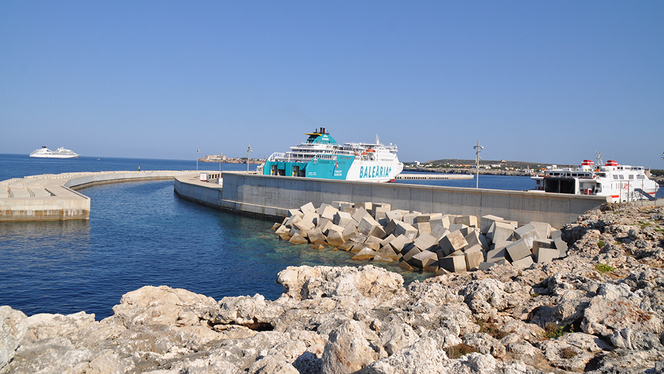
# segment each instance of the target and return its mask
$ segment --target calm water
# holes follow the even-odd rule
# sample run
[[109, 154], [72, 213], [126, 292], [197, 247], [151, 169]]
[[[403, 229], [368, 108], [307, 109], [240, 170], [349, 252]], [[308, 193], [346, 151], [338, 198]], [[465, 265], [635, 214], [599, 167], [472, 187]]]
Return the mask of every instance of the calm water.
[[[79, 191], [91, 198], [90, 221], [26, 223], [0, 223], [0, 305], [9, 305], [29, 315], [37, 313], [74, 313], [82, 310], [96, 314], [97, 320], [109, 316], [123, 294], [146, 285], [166, 285], [210, 296], [218, 300], [225, 296], [252, 295], [259, 293], [270, 299], [276, 299], [284, 290], [275, 281], [278, 272], [291, 265], [361, 265], [365, 263], [350, 260], [350, 253], [328, 249], [315, 251], [307, 245], [294, 245], [280, 240], [271, 232], [272, 221], [254, 219], [222, 212], [183, 200], [174, 195], [172, 181], [134, 182], [90, 187]], [[0, 155], [0, 180], [39, 174], [87, 171], [137, 170], [139, 163], [142, 170], [196, 170], [196, 161], [101, 158], [81, 158], [74, 160], [41, 160], [22, 155]], [[533, 184], [527, 177], [480, 176], [480, 187], [517, 190], [531, 188]], [[450, 186], [473, 187], [476, 182], [472, 179], [416, 182]], [[222, 164], [223, 170], [246, 170], [246, 165]], [[199, 163], [199, 169], [218, 170], [219, 164]], [[416, 273], [402, 273], [407, 280], [420, 279], [426, 275]], [[390, 270], [401, 272], [396, 265], [384, 265]]]

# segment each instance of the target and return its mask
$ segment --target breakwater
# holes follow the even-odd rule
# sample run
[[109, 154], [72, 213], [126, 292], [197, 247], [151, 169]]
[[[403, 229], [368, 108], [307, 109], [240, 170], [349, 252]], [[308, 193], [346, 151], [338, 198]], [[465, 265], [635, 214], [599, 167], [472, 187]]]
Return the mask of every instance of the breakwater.
[[575, 220], [580, 215], [607, 202], [605, 197], [558, 194], [548, 194], [526, 191], [513, 191], [401, 184], [388, 184], [270, 176], [236, 172], [223, 172], [223, 189], [214, 184], [201, 182], [194, 177], [175, 177], [174, 190], [181, 197], [224, 210], [272, 218], [286, 218], [289, 209], [302, 206], [310, 202], [317, 206], [334, 201], [365, 202], [374, 201], [390, 204], [392, 208], [427, 213], [436, 212], [478, 216], [493, 215], [519, 222], [547, 222], [557, 228]]
[[36, 175], [23, 178], [14, 178], [0, 182], [0, 221], [59, 221], [89, 219], [90, 209], [90, 199], [74, 190], [94, 185], [134, 181], [164, 180], [171, 179], [176, 176], [191, 175], [198, 175], [197, 172], [157, 170], [158, 171], [121, 171], [87, 172]]

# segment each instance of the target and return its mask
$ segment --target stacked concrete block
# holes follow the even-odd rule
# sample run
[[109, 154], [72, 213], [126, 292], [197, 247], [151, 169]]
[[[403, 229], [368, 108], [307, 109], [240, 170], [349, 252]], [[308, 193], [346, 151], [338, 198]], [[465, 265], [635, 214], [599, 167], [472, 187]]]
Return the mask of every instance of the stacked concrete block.
[[449, 233], [441, 239], [438, 243], [442, 251], [446, 256], [456, 251], [462, 250], [468, 243], [465, 239], [460, 230], [456, 230]]
[[423, 251], [427, 251], [437, 246], [438, 244], [437, 240], [432, 236], [430, 234], [424, 233], [420, 233], [419, 237], [414, 241], [414, 245]]
[[320, 218], [318, 221], [317, 228], [319, 228], [324, 235], [327, 235], [327, 232], [330, 226], [334, 225], [332, 221], [326, 218]]
[[469, 234], [465, 236], [465, 240], [466, 240], [468, 244], [467, 247], [478, 245], [482, 247], [484, 249], [488, 249], [489, 247], [488, 241], [484, 235], [479, 232], [479, 230], [474, 230], [469, 233]]
[[554, 248], [538, 247], [533, 254], [535, 262], [540, 263], [550, 262], [559, 257], [560, 253], [558, 249]]
[[384, 246], [389, 245], [390, 242], [396, 238], [393, 234], [390, 234], [383, 238], [380, 243], [381, 247]]
[[330, 226], [327, 232], [327, 243], [332, 246], [337, 247], [341, 245], [347, 241], [344, 238], [343, 231], [344, 233], [344, 228], [333, 224], [334, 225]]
[[371, 236], [367, 236], [367, 237], [363, 243], [368, 247], [374, 250], [378, 250], [381, 246], [381, 244], [382, 240], [374, 236], [370, 235]]
[[392, 220], [397, 220], [402, 221], [403, 216], [406, 212], [402, 210], [391, 210], [386, 213], [386, 217], [387, 221], [388, 222]]
[[390, 245], [394, 250], [397, 253], [401, 253], [408, 245], [412, 243], [412, 241], [406, 237], [402, 235], [395, 237], [395, 239], [391, 241], [390, 240]]
[[480, 264], [484, 261], [484, 255], [482, 251], [478, 248], [477, 250], [473, 250], [465, 252], [464, 255], [466, 265], [466, 269], [470, 271], [478, 269]]
[[[414, 256], [423, 251], [419, 249], [419, 248], [411, 244], [412, 245], [407, 245], [402, 251], [401, 253], [404, 261], [410, 262], [409, 260]], [[411, 265], [413, 265], [412, 262]]]
[[320, 229], [321, 228], [314, 228], [310, 230], [309, 230], [307, 234], [308, 239], [310, 243], [319, 244], [323, 244], [321, 245], [327, 244], [327, 242], [325, 236]]
[[423, 268], [431, 266], [435, 263], [437, 268], [438, 264], [438, 258], [436, 254], [432, 252], [428, 251], [423, 251], [413, 255], [408, 262], [412, 265], [417, 268]]
[[354, 224], [349, 224], [344, 228], [343, 233], [343, 239], [347, 241], [351, 239], [358, 234], [357, 230]]
[[375, 257], [376, 253], [374, 250], [366, 247], [364, 247], [351, 258], [353, 260], [357, 260], [364, 261], [371, 260]]
[[415, 223], [417, 218], [420, 214], [421, 213], [412, 212], [408, 212], [410, 213], [405, 213], [403, 216], [403, 221], [406, 223], [410, 225], [412, 225]]
[[334, 219], [335, 214], [338, 213], [338, 209], [337, 209], [330, 205], [325, 205], [324, 207], [322, 204], [320, 209], [319, 207], [318, 213], [322, 219], [327, 219], [332, 222]]
[[565, 257], [567, 254], [568, 247], [567, 246], [567, 242], [563, 241], [561, 237], [557, 237], [559, 238], [554, 239], [554, 243], [559, 252], [559, 257]]
[[517, 269], [519, 270], [523, 270], [528, 268], [529, 267], [534, 263], [532, 257], [528, 256], [521, 259], [512, 262], [512, 266]]
[[462, 215], [455, 218], [455, 224], [462, 224], [469, 227], [473, 227], [477, 228], [478, 227], [477, 218], [476, 216], [468, 215]]
[[398, 220], [392, 219], [385, 225], [385, 229], [386, 235], [394, 234], [395, 232], [395, 230], [399, 222], [403, 222]]
[[375, 236], [381, 238], [385, 237], [385, 232], [382, 226], [374, 219], [370, 215], [366, 214], [361, 219], [357, 228], [358, 232], [368, 236]]
[[480, 229], [481, 233], [486, 234], [490, 231], [489, 230], [494, 222], [504, 220], [504, 218], [492, 215], [486, 215], [481, 217], [480, 224]]
[[295, 215], [302, 215], [302, 212], [298, 209], [289, 209], [287, 215], [286, 219], [287, 218], [291, 217]]
[[432, 228], [432, 229], [436, 226], [441, 226], [444, 228], [449, 229], [451, 223], [450, 220], [450, 216], [448, 215], [442, 215], [430, 219], [429, 222]]
[[429, 221], [424, 221], [420, 222], [416, 222], [413, 226], [417, 229], [420, 234], [424, 233], [428, 233], [427, 234], [431, 232], [431, 228], [430, 223]]
[[430, 233], [431, 237], [432, 235], [438, 241], [439, 241], [445, 236], [449, 233], [449, 230], [441, 225], [437, 225], [433, 227]]
[[352, 215], [353, 220], [359, 224], [363, 217], [368, 215], [369, 216], [371, 215], [363, 208], [358, 208]]
[[465, 236], [469, 233], [469, 226], [468, 226], [464, 224], [460, 224], [454, 223], [456, 224], [450, 224], [449, 229], [451, 231], [461, 231], [462, 235]]
[[304, 244], [309, 243], [307, 239], [303, 237], [298, 233], [294, 233], [296, 234], [291, 235], [289, 241], [290, 243], [297, 244]]
[[550, 224], [546, 222], [542, 222], [532, 221], [529, 224], [536, 228], [540, 237], [540, 238], [544, 239], [546, 238], [550, 238], [551, 234], [551, 229], [552, 229]]
[[521, 239], [509, 244], [505, 249], [507, 255], [507, 259], [513, 263], [517, 261], [526, 257], [531, 257], [532, 252], [530, 248], [527, 243], [522, 239]]
[[355, 203], [354, 206], [357, 209], [363, 209], [369, 212], [372, 210], [373, 204], [372, 202], [361, 202], [359, 203]]
[[401, 256], [393, 249], [391, 245], [386, 245], [382, 247], [377, 251], [377, 255], [380, 255], [381, 257], [390, 259], [392, 261], [397, 261], [403, 256]]
[[404, 235], [406, 238], [410, 240], [414, 240], [418, 234], [418, 232], [416, 228], [409, 224], [405, 222], [397, 222], [397, 225], [393, 233], [396, 236]]
[[540, 235], [535, 226], [529, 223], [529, 224], [519, 227], [514, 230], [514, 235], [515, 239], [519, 240], [520, 239], [524, 241], [528, 247], [532, 250], [534, 240], [541, 239]]
[[316, 209], [312, 203], [310, 202], [308, 202], [308, 203], [300, 207], [300, 211], [304, 214], [306, 215], [308, 213], [317, 213], [316, 210]]
[[466, 262], [464, 256], [447, 256], [439, 260], [439, 267], [453, 273], [461, 273], [466, 271]]
[[346, 212], [338, 211], [337, 212], [334, 216], [332, 222], [336, 225], [343, 227], [346, 227], [350, 222], [354, 221], [351, 214]]
[[512, 237], [514, 233], [515, 225], [514, 225], [508, 221], [502, 220], [504, 221], [495, 221], [491, 226], [487, 235], [490, 240], [495, 243], [501, 241], [509, 241]]

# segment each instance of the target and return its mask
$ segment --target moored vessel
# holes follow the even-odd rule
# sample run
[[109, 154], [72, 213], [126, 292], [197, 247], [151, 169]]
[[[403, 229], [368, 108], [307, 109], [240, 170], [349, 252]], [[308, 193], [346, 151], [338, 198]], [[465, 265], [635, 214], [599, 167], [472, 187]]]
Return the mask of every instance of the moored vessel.
[[649, 178], [649, 173], [641, 166], [620, 165], [614, 160], [608, 160], [603, 166], [599, 160], [597, 165], [591, 160], [584, 160], [580, 167], [559, 167], [553, 164], [531, 178], [536, 182], [535, 190], [550, 193], [593, 195], [610, 197], [610, 202], [624, 202], [649, 199], [654, 200], [659, 187], [657, 183]]
[[259, 169], [259, 173], [266, 175], [275, 175], [342, 180], [386, 182], [392, 181], [403, 169], [403, 164], [397, 159], [397, 145], [387, 145], [381, 144], [377, 135], [375, 143], [349, 143], [339, 144], [323, 127], [311, 133], [305, 133], [308, 137], [306, 141], [296, 146], [292, 146], [290, 151], [273, 153]]
[[43, 147], [32, 152], [29, 156], [37, 158], [77, 158], [81, 155], [63, 147], [58, 148], [56, 151], [52, 151], [45, 146], [41, 146]]

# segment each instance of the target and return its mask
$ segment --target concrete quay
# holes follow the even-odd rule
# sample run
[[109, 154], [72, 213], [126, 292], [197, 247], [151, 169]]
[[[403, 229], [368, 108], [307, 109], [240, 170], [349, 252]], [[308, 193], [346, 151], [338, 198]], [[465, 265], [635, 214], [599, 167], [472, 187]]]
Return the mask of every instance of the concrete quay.
[[403, 173], [396, 176], [395, 180], [438, 180], [459, 179], [473, 179], [475, 175], [463, 174], [404, 174]]
[[75, 190], [99, 184], [135, 181], [158, 180], [169, 180], [176, 176], [189, 175], [198, 175], [196, 171], [111, 171], [109, 172], [86, 172], [38, 175], [11, 179], [0, 182], [0, 222], [17, 221], [56, 221], [89, 219], [90, 209], [90, 198]]
[[567, 223], [576, 221], [578, 216], [607, 202], [607, 198], [596, 196], [557, 194], [547, 194], [535, 192], [497, 190], [420, 185], [342, 181], [278, 176], [269, 176], [236, 172], [223, 172], [223, 188], [211, 183], [203, 183], [192, 177], [175, 177], [174, 190], [180, 197], [223, 210], [270, 218], [282, 218], [287, 216], [289, 209], [311, 203], [318, 205], [335, 201], [389, 203], [393, 208], [426, 213], [441, 212], [448, 214], [472, 215], [478, 217], [493, 215], [522, 223], [534, 221], [547, 223], [558, 229]]

